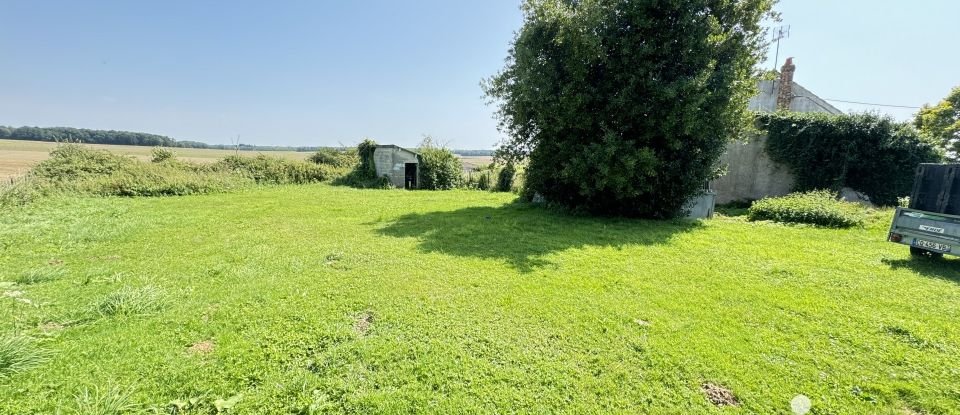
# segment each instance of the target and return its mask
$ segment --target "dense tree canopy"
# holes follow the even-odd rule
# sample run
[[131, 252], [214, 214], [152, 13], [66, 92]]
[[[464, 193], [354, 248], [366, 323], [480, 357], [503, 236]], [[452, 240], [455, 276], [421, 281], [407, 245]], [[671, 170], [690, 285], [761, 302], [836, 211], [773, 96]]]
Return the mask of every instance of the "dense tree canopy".
[[915, 119], [915, 124], [922, 134], [937, 142], [945, 150], [947, 157], [953, 161], [960, 161], [960, 87], [955, 87], [948, 96], [936, 105], [932, 106], [927, 105], [920, 110]]
[[95, 130], [64, 127], [33, 127], [26, 126], [18, 128], [8, 127], [0, 127], [0, 138], [43, 141], [76, 142], [100, 144], [142, 145], [147, 146], [165, 146], [170, 147], [177, 146], [178, 142], [171, 138], [160, 135], [136, 132], [105, 130]]
[[484, 83], [486, 92], [499, 106], [501, 129], [510, 137], [499, 146], [499, 157], [514, 160], [529, 158], [524, 195], [540, 194], [550, 202], [595, 213], [668, 218], [679, 213], [688, 199], [699, 191], [717, 170], [717, 163], [727, 141], [750, 123], [746, 104], [755, 89], [756, 64], [761, 60], [764, 38], [760, 20], [771, 12], [772, 0], [689, 0], [649, 1], [609, 0], [528, 0], [522, 5], [526, 21], [514, 40], [505, 69]]

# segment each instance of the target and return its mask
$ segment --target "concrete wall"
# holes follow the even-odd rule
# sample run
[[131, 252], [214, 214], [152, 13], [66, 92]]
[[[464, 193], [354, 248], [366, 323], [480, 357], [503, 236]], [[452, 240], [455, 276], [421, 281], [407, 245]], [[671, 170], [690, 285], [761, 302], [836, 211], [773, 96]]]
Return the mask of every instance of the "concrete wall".
[[734, 142], [728, 145], [726, 153], [721, 157], [721, 163], [727, 166], [728, 170], [726, 175], [712, 182], [710, 187], [716, 192], [716, 203], [722, 204], [740, 200], [755, 200], [770, 196], [780, 196], [790, 193], [795, 182], [794, 177], [785, 166], [776, 163], [771, 160], [765, 150], [767, 138], [765, 134], [754, 138], [747, 142]]
[[[728, 174], [712, 182], [710, 187], [717, 192], [717, 204], [723, 204], [740, 200], [755, 200], [771, 196], [778, 196], [789, 194], [796, 180], [786, 167], [773, 162], [765, 151], [767, 136], [763, 135], [753, 138], [748, 142], [735, 142], [728, 145], [726, 153], [721, 157], [721, 163], [727, 166]], [[835, 114], [842, 114], [842, 112], [797, 83], [792, 81], [789, 97], [789, 111], [794, 112], [817, 112]], [[749, 110], [761, 112], [776, 112], [781, 80], [766, 80], [759, 82], [757, 95], [750, 99]]]
[[405, 163], [419, 163], [416, 154], [398, 147], [390, 146], [380, 146], [375, 149], [374, 154], [374, 160], [376, 171], [378, 177], [388, 176], [392, 184], [397, 187], [405, 188]]

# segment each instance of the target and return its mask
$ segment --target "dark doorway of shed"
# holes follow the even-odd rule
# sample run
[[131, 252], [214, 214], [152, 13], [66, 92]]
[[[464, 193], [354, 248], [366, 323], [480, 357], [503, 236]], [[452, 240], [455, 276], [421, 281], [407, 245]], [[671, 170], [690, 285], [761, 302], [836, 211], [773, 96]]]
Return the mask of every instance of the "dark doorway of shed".
[[417, 189], [417, 171], [418, 163], [405, 163], [405, 189]]

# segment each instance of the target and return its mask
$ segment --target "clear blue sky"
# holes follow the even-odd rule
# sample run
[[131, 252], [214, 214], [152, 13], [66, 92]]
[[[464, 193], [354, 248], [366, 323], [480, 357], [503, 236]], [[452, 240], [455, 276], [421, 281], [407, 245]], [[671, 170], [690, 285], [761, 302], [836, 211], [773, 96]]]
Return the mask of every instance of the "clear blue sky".
[[[486, 106], [478, 82], [501, 68], [513, 33], [521, 23], [519, 0], [424, 0], [405, 2], [383, 0], [275, 2], [251, 1], [2, 1], [0, 9], [4, 22], [0, 27], [0, 125], [67, 126], [152, 132], [186, 140], [225, 143], [238, 133], [245, 144], [318, 145], [354, 144], [362, 137], [408, 146], [416, 145], [422, 134], [431, 134], [457, 148], [492, 148], [499, 136], [491, 107]], [[781, 57], [794, 56], [798, 65], [796, 80], [821, 97], [902, 105], [917, 105], [938, 100], [960, 82], [960, 61], [955, 24], [960, 2], [953, 0], [853, 0], [833, 1], [785, 0], [778, 6], [793, 35], [782, 44]], [[834, 103], [843, 110], [878, 109], [904, 119], [915, 111]]]

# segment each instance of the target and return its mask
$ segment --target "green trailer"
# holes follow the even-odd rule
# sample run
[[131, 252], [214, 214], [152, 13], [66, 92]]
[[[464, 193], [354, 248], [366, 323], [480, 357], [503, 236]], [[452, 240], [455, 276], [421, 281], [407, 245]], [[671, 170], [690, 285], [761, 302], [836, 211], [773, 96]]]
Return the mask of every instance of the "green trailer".
[[922, 164], [918, 166], [908, 208], [898, 208], [895, 213], [888, 237], [889, 241], [910, 246], [912, 255], [941, 257], [945, 254], [960, 256], [960, 164], [953, 164]]

